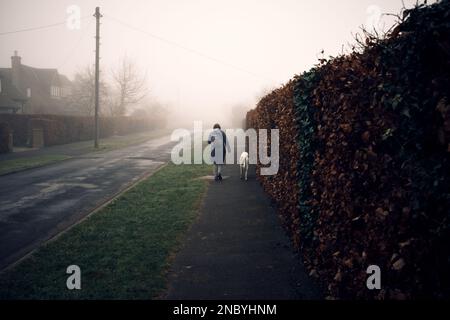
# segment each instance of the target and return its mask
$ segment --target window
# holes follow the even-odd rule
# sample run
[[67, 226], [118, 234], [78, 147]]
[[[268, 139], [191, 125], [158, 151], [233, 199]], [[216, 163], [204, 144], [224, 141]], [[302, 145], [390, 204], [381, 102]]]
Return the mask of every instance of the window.
[[31, 88], [27, 88], [27, 93], [26, 91], [27, 98], [31, 98]]
[[52, 86], [51, 87], [51, 96], [54, 97], [61, 97], [61, 89], [60, 87]]

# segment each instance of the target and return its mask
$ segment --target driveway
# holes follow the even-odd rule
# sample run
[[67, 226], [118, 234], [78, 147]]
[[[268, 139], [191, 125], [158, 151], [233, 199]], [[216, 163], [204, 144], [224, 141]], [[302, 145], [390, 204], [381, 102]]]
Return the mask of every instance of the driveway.
[[0, 270], [13, 263], [44, 242], [81, 219], [94, 209], [144, 176], [154, 172], [170, 159], [170, 150], [175, 143], [170, 141], [170, 135], [159, 138], [150, 140], [145, 143], [103, 153], [95, 153], [87, 154], [54, 164], [0, 177]]

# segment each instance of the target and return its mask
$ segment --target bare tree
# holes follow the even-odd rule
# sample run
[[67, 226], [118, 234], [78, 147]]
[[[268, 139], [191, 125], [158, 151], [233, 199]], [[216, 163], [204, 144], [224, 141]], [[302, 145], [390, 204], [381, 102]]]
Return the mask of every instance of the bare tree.
[[147, 92], [146, 83], [146, 75], [141, 73], [135, 63], [134, 63], [125, 55], [120, 62], [118, 69], [112, 71], [112, 79], [114, 87], [117, 89], [117, 96], [115, 101], [110, 106], [112, 115], [114, 116], [125, 115], [129, 106], [133, 104], [137, 103], [145, 97]]
[[[69, 107], [74, 114], [89, 116], [94, 115], [95, 103], [95, 76], [93, 68], [91, 66], [87, 66], [82, 70], [76, 73], [74, 78], [72, 90], [68, 98], [69, 103]], [[104, 113], [106, 103], [107, 105], [107, 100], [109, 88], [104, 81], [100, 81], [100, 107], [101, 105], [100, 112]]]

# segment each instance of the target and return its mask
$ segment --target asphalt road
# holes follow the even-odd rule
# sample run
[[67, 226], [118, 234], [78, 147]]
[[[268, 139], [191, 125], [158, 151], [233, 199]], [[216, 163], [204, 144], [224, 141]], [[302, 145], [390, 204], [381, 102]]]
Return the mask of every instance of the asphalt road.
[[170, 159], [170, 153], [172, 146], [176, 143], [170, 142], [170, 136], [160, 137], [142, 144], [103, 153], [88, 154], [47, 166], [28, 170], [0, 177], [0, 271], [46, 241], [81, 219], [94, 209], [142, 177], [155, 171]]

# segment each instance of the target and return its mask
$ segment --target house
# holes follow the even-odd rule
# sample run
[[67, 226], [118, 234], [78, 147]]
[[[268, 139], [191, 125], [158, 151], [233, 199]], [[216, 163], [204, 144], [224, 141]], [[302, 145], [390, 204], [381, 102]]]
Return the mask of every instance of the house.
[[15, 113], [19, 112], [23, 110], [24, 105], [28, 100], [25, 95], [20, 92], [12, 83], [11, 77], [9, 72], [5, 72], [0, 67], [0, 113]]
[[11, 58], [11, 68], [0, 68], [0, 113], [55, 114], [65, 114], [64, 109], [67, 104], [66, 100], [71, 91], [72, 83], [67, 77], [58, 73], [57, 69], [47, 69], [30, 67], [21, 63], [21, 59], [16, 50]]

